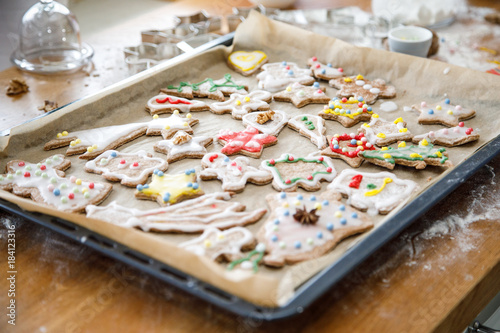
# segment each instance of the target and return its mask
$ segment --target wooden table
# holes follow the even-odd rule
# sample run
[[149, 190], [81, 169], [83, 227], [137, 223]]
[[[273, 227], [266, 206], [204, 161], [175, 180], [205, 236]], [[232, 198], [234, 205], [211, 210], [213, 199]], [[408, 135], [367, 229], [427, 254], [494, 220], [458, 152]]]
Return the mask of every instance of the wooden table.
[[[203, 332], [255, 332], [259, 331], [354, 332], [460, 332], [500, 290], [500, 216], [487, 213], [493, 209], [499, 210], [497, 196], [500, 189], [500, 155], [422, 218], [366, 261], [302, 315], [285, 321], [271, 324], [232, 315], [125, 265], [108, 258], [78, 243], [71, 241], [47, 229], [2, 212], [0, 219], [5, 227], [8, 220], [16, 225], [16, 263], [17, 269], [16, 294], [17, 316], [16, 326], [7, 325], [3, 311], [0, 326], [1, 332]], [[126, 36], [119, 36], [120, 26], [88, 41], [96, 48], [95, 69], [89, 76], [82, 72], [66, 76], [31, 76], [10, 68], [0, 74], [0, 84], [5, 85], [9, 78], [25, 76], [31, 92], [19, 98], [0, 97], [0, 123], [4, 129], [36, 114], [32, 107], [42, 103], [44, 99], [57, 100], [61, 105], [98, 90], [125, 77], [127, 69], [110, 60], [121, 56], [121, 47], [129, 45]], [[200, 0], [187, 0], [165, 5], [164, 13], [188, 12], [200, 7]], [[245, 1], [212, 1], [207, 9], [213, 14], [227, 13], [232, 5], [245, 5]], [[7, 230], [1, 227], [2, 270], [7, 246]], [[0, 299], [3, 310], [7, 303], [6, 280], [2, 277]], [[467, 224], [461, 227], [454, 223], [453, 216], [466, 217]], [[325, 6], [343, 5], [345, 1], [318, 1]], [[311, 7], [308, 0], [297, 2], [298, 8]], [[144, 16], [134, 19], [138, 32]], [[368, 8], [367, 1], [358, 1], [363, 8]], [[112, 38], [112, 45], [105, 42], [105, 38]], [[479, 1], [486, 5], [494, 2]]]

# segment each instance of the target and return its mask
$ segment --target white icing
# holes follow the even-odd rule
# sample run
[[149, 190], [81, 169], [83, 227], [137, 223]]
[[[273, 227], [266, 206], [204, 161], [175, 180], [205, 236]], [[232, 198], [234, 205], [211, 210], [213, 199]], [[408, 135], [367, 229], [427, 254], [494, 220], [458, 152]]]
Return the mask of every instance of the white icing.
[[370, 91], [370, 93], [374, 94], [378, 94], [380, 93], [380, 89], [378, 88], [372, 88], [368, 91]]
[[[262, 66], [263, 71], [256, 76], [259, 81], [258, 88], [273, 92], [277, 92], [285, 89], [289, 85], [295, 82], [304, 83], [312, 81], [311, 70], [300, 68], [296, 63], [287, 63], [285, 67], [282, 63], [270, 63]], [[289, 75], [289, 71], [293, 71], [293, 75]], [[288, 65], [291, 69], [285, 69]]]
[[[253, 111], [260, 109], [269, 109], [269, 104], [264, 100], [270, 100], [272, 97], [271, 93], [266, 91], [261, 90], [257, 90], [245, 95], [235, 93], [231, 94], [230, 98], [223, 102], [216, 102], [211, 105], [211, 109], [216, 113], [220, 113], [231, 112], [234, 119], [241, 119], [245, 115]], [[246, 102], [244, 98], [250, 98], [250, 101]]]
[[391, 101], [387, 101], [389, 102], [383, 102], [380, 106], [380, 110], [387, 112], [392, 112], [397, 110], [398, 108], [397, 104]]
[[363, 86], [367, 83], [363, 80], [357, 80], [355, 81], [356, 85], [361, 86]]
[[305, 115], [298, 115], [292, 118], [287, 122], [300, 130], [299, 131], [304, 133], [304, 135], [310, 137], [311, 142], [316, 145], [318, 149], [322, 149], [326, 147], [326, 138], [323, 134], [325, 131], [324, 123], [324, 119], [318, 116], [311, 115], [307, 115], [308, 121], [312, 121], [315, 128], [314, 130], [309, 130], [302, 119]]
[[[438, 118], [444, 118], [445, 121], [451, 123], [456, 123], [459, 119], [464, 118], [468, 118], [474, 111], [464, 108], [459, 105], [448, 104], [443, 100], [434, 104], [429, 104], [423, 101], [418, 109], [421, 113], [418, 120], [426, 119], [424, 120], [430, 120]], [[429, 114], [429, 110], [433, 109], [433, 114]], [[441, 106], [441, 110], [437, 110], [437, 106]], [[448, 110], [452, 112], [452, 114], [448, 114]]]
[[[207, 106], [207, 104], [201, 101], [194, 100], [190, 100], [183, 98], [173, 96], [164, 94], [159, 95], [155, 96], [148, 100], [147, 105], [148, 108], [153, 111], [164, 110], [174, 110], [176, 109], [182, 112], [189, 112], [193, 108], [199, 108]], [[163, 103], [159, 103], [155, 100], [159, 99], [162, 100], [168, 97], [173, 101], [180, 100], [191, 104], [185, 104], [181, 103], [177, 104], [172, 104], [168, 102]]]
[[[365, 135], [368, 140], [371, 144], [376, 144], [378, 145], [380, 141], [384, 141], [388, 138], [399, 138], [404, 137], [412, 133], [408, 130], [405, 132], [400, 132], [401, 129], [405, 128], [403, 121], [397, 123], [391, 122], [385, 120], [380, 117], [374, 117], [372, 116], [371, 120], [368, 124], [369, 128], [363, 124], [362, 127], [364, 129]], [[380, 138], [376, 136], [380, 133], [385, 134], [385, 138]], [[379, 130], [379, 128], [384, 128], [384, 131]]]
[[315, 77], [323, 76], [324, 77], [329, 80], [332, 79], [338, 78], [343, 76], [343, 72], [341, 72], [336, 68], [330, 67], [321, 63], [317, 61], [313, 61], [311, 58], [309, 61], [311, 71], [313, 72]]
[[155, 144], [155, 147], [159, 147], [168, 149], [168, 153], [169, 157], [183, 154], [187, 154], [191, 152], [206, 152], [205, 145], [202, 143], [206, 142], [209, 137], [205, 136], [192, 137], [190, 140], [182, 144], [178, 145], [174, 144], [174, 140], [179, 136], [189, 135], [183, 131], [178, 131], [171, 139], [165, 140], [160, 141]]
[[256, 120], [259, 114], [265, 113], [267, 111], [261, 112], [255, 112], [247, 114], [242, 117], [242, 123], [246, 126], [251, 126], [255, 128], [260, 132], [265, 134], [277, 136], [281, 130], [287, 123], [289, 119], [288, 114], [282, 111], [278, 110], [274, 110], [273, 120], [267, 122], [263, 124], [259, 124]]
[[363, 84], [363, 89], [368, 90], [372, 89], [373, 87], [373, 86], [369, 84], [365, 84], [364, 86]]
[[413, 110], [413, 108], [412, 107], [404, 106], [403, 109], [404, 112], [408, 112]]
[[441, 129], [437, 131], [431, 131], [427, 133], [415, 136], [414, 139], [416, 141], [421, 141], [423, 138], [432, 143], [442, 140], [453, 139], [453, 142], [456, 142], [471, 135], [476, 135], [473, 130], [471, 134], [467, 134], [466, 132], [468, 128], [464, 127], [456, 126], [457, 127]]

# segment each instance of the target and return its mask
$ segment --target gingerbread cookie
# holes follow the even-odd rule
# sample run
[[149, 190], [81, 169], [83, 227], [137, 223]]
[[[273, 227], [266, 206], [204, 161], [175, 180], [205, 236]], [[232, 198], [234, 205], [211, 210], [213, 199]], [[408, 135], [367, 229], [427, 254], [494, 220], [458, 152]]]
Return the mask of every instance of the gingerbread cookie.
[[230, 98], [226, 101], [213, 103], [210, 107], [211, 111], [216, 114], [220, 114], [231, 113], [234, 119], [241, 120], [243, 116], [253, 111], [258, 111], [269, 110], [270, 107], [268, 103], [272, 102], [272, 96], [269, 92], [261, 90], [255, 90], [248, 94], [244, 95], [237, 93], [231, 94]]
[[389, 147], [384, 147], [380, 150], [372, 151], [362, 151], [358, 154], [369, 162], [392, 170], [396, 164], [423, 169], [428, 165], [447, 167], [452, 167], [453, 165], [447, 156], [445, 148], [434, 148], [434, 146], [423, 139], [418, 146], [408, 145], [403, 141], [399, 143], [397, 148]]
[[431, 131], [422, 135], [418, 135], [413, 137], [413, 142], [418, 143], [424, 139], [431, 143], [449, 147], [452, 147], [465, 144], [469, 142], [475, 141], [479, 139], [481, 135], [473, 133], [473, 128], [465, 128], [463, 122], [460, 122], [458, 126], [451, 128], [447, 128], [441, 129], [437, 131]]
[[210, 180], [217, 179], [222, 181], [222, 188], [224, 191], [237, 192], [242, 192], [247, 182], [259, 185], [264, 185], [269, 183], [272, 181], [273, 177], [270, 172], [252, 167], [248, 158], [240, 156], [231, 161], [229, 157], [221, 153], [211, 153], [205, 155], [201, 161], [202, 169], [200, 173], [200, 178], [203, 180]]
[[372, 113], [372, 107], [366, 105], [362, 97], [358, 97], [358, 99], [351, 97], [348, 99], [344, 96], [342, 99], [336, 98], [332, 99], [324, 108], [324, 110], [319, 112], [318, 115], [325, 119], [338, 121], [340, 123], [345, 127], [351, 127], [362, 121], [370, 121]]
[[18, 160], [13, 160], [7, 163], [6, 170], [7, 174], [0, 175], [0, 189], [11, 192], [16, 195], [23, 197], [31, 198], [35, 202], [44, 204], [66, 212], [80, 212], [84, 211], [86, 206], [99, 204], [106, 198], [112, 189], [112, 185], [108, 184], [90, 182], [79, 179], [73, 176], [69, 178], [65, 178], [64, 170], [68, 169], [71, 165], [70, 161], [66, 159], [61, 154], [57, 154], [50, 157], [37, 164]]
[[265, 209], [258, 209], [253, 211], [245, 212], [245, 205], [234, 201], [228, 201], [231, 197], [230, 192], [218, 192], [204, 195], [200, 197], [166, 207], [143, 211], [118, 205], [115, 201], [105, 207], [87, 206], [87, 217], [98, 219], [114, 224], [126, 227], [137, 227], [144, 231], [167, 232], [179, 232], [188, 233], [201, 232], [211, 228], [226, 229], [237, 226], [242, 226], [256, 222], [268, 211]]
[[276, 63], [266, 64], [262, 66], [263, 71], [256, 76], [259, 81], [258, 88], [272, 92], [277, 92], [286, 89], [290, 85], [296, 82], [305, 85], [312, 85], [315, 80], [311, 75], [311, 71], [308, 69], [303, 69], [294, 63], [284, 61], [280, 63]]
[[231, 155], [239, 153], [251, 157], [258, 158], [261, 156], [263, 148], [273, 145], [277, 143], [277, 138], [274, 136], [266, 134], [260, 134], [258, 130], [255, 128], [249, 126], [243, 131], [237, 132], [230, 130], [221, 130], [217, 137], [219, 143], [224, 146], [221, 150], [221, 152], [227, 155]]
[[249, 76], [253, 74], [259, 70], [268, 60], [267, 56], [264, 52], [260, 51], [251, 51], [253, 52], [245, 51], [236, 51], [231, 53], [228, 57], [228, 64], [230, 68], [241, 74], [245, 76]]
[[270, 135], [277, 136], [283, 128], [287, 123], [289, 119], [288, 114], [282, 111], [278, 110], [268, 110], [270, 111], [259, 112], [255, 112], [247, 114], [243, 116], [242, 121], [243, 125], [252, 127], [256, 128], [259, 132]]
[[157, 142], [154, 146], [154, 150], [157, 152], [162, 153], [167, 155], [167, 161], [170, 163], [186, 158], [202, 158], [207, 152], [206, 147], [214, 141], [211, 137], [203, 136], [194, 137], [183, 131], [179, 131], [170, 139], [164, 140]]
[[386, 85], [385, 81], [381, 79], [376, 79], [372, 81], [365, 79], [361, 74], [356, 76], [334, 79], [329, 81], [330, 86], [340, 90], [336, 93], [338, 97], [354, 97], [358, 99], [358, 101], [360, 96], [368, 104], [373, 104], [378, 98], [392, 98], [396, 96], [396, 91], [394, 86], [390, 85]]
[[195, 97], [204, 97], [220, 101], [224, 101], [225, 100], [224, 96], [228, 96], [233, 93], [246, 94], [248, 87], [240, 83], [233, 80], [231, 74], [225, 74], [223, 79], [215, 80], [208, 78], [200, 82], [192, 84], [188, 82], [180, 82], [178, 86], [172, 85], [166, 86], [168, 87], [160, 91], [167, 94], [191, 99]]
[[256, 241], [252, 233], [247, 229], [243, 227], [235, 227], [224, 231], [214, 228], [210, 228], [205, 230], [202, 235], [192, 240], [179, 244], [178, 246], [194, 253], [199, 256], [205, 256], [215, 261], [233, 261], [244, 257], [242, 251], [252, 249], [255, 245]]
[[355, 134], [353, 133], [349, 134], [345, 133], [342, 135], [335, 134], [333, 137], [329, 136], [327, 137], [328, 147], [321, 151], [321, 154], [329, 157], [342, 159], [353, 168], [358, 168], [362, 164], [363, 160], [359, 155], [360, 152], [374, 150], [375, 148], [366, 138], [363, 133]]
[[295, 82], [287, 87], [285, 90], [280, 92], [273, 95], [274, 100], [280, 102], [289, 102], [294, 104], [298, 108], [302, 107], [309, 104], [322, 104], [327, 103], [331, 99], [325, 94], [326, 88], [320, 87], [318, 82], [316, 82], [311, 86], [305, 86], [297, 82]]
[[164, 94], [160, 94], [149, 99], [145, 109], [153, 115], [157, 114], [172, 113], [176, 110], [183, 112], [202, 111], [208, 110], [210, 109], [208, 105], [202, 101], [190, 100], [184, 98], [176, 97]]
[[197, 177], [194, 169], [187, 169], [184, 173], [169, 175], [165, 174], [161, 171], [156, 170], [152, 177], [151, 183], [144, 185], [137, 185], [135, 194], [136, 198], [142, 199], [155, 200], [162, 206], [174, 204], [181, 201], [197, 197], [203, 195], [204, 193], [197, 182]]
[[331, 63], [325, 65], [318, 61], [317, 57], [313, 57], [308, 60], [308, 65], [309, 65], [314, 77], [324, 80], [328, 81], [334, 79], [339, 78], [344, 76], [344, 72], [342, 68], [334, 68]]
[[393, 121], [394, 122], [387, 121], [379, 117], [378, 114], [373, 114], [370, 123], [364, 123], [358, 131], [359, 132], [364, 134], [370, 143], [375, 144], [381, 147], [399, 141], [411, 141], [413, 136], [410, 131], [406, 128], [406, 124], [401, 117]]
[[84, 154], [78, 158], [85, 159], [92, 159], [103, 153], [104, 151], [116, 149], [124, 144], [144, 135], [161, 135], [166, 139], [174, 135], [177, 131], [182, 130], [188, 133], [193, 133], [191, 126], [196, 125], [199, 121], [188, 114], [184, 117], [180, 116], [179, 111], [175, 111], [169, 118], [161, 118], [157, 115], [153, 116], [152, 120], [148, 122], [134, 123], [104, 127], [80, 131], [70, 132], [64, 131], [57, 134], [57, 138], [45, 144], [44, 150], [50, 150], [67, 146], [71, 146], [66, 150], [66, 155]]
[[316, 145], [318, 149], [322, 149], [327, 146], [326, 142], [326, 138], [324, 135], [326, 131], [325, 120], [320, 117], [312, 115], [298, 115], [291, 118], [288, 122], [288, 126], [293, 129], [297, 131], [302, 135], [310, 139], [312, 143]]
[[469, 119], [475, 116], [475, 111], [463, 108], [459, 105], [454, 105], [450, 103], [450, 99], [447, 98], [439, 102], [434, 105], [430, 106], [425, 102], [423, 102], [418, 106], [417, 104], [411, 107], [421, 113], [418, 119], [419, 124], [423, 124], [427, 125], [432, 124], [441, 124], [450, 127], [458, 126], [460, 121]]
[[387, 172], [371, 173], [361, 172], [350, 169], [345, 169], [340, 174], [328, 187], [328, 189], [336, 191], [342, 194], [342, 196], [349, 198], [348, 202], [354, 207], [363, 211], [368, 211], [369, 214], [386, 214], [402, 203], [410, 199], [413, 192], [419, 187], [415, 181], [400, 179], [392, 173]]
[[317, 197], [313, 195], [304, 195], [297, 193], [291, 193], [269, 194], [266, 198], [271, 210], [271, 215], [258, 232], [257, 237], [266, 247], [266, 254], [263, 259], [264, 264], [275, 267], [281, 267], [287, 264], [292, 264], [320, 257], [331, 250], [340, 242], [349, 236], [363, 232], [373, 227], [373, 224], [368, 217], [346, 206], [339, 201], [340, 195], [331, 191], [326, 191]]
[[279, 159], [264, 160], [261, 164], [261, 169], [271, 171], [273, 178], [273, 187], [278, 191], [296, 191], [299, 186], [308, 191], [317, 191], [321, 189], [321, 181], [331, 182], [335, 177], [337, 173], [330, 158], [323, 156], [316, 156], [310, 155], [304, 158], [298, 158], [291, 154], [282, 154]]
[[136, 153], [123, 153], [113, 150], [109, 150], [100, 155], [95, 159], [87, 162], [85, 165], [85, 171], [100, 174], [106, 179], [110, 181], [119, 182], [123, 185], [128, 186], [135, 187], [146, 182], [148, 178], [155, 170], [166, 171], [168, 167], [168, 163], [160, 158], [154, 158], [143, 150], [141, 150]]

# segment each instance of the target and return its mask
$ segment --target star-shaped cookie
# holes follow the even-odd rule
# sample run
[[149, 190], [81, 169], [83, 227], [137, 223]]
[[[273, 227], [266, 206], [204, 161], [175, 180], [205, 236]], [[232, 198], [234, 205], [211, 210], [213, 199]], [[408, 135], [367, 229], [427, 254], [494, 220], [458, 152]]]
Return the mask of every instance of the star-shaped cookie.
[[220, 114], [231, 113], [234, 119], [241, 120], [243, 116], [253, 111], [259, 111], [269, 110], [270, 107], [268, 103], [272, 102], [272, 96], [269, 92], [261, 90], [255, 90], [248, 94], [244, 95], [237, 93], [233, 93], [227, 101], [213, 103], [210, 107], [211, 111], [216, 114]]
[[284, 90], [273, 95], [274, 100], [278, 102], [291, 102], [298, 108], [302, 107], [309, 104], [322, 104], [327, 103], [330, 99], [325, 93], [326, 89], [320, 87], [318, 82], [316, 82], [311, 86], [305, 86], [297, 82], [290, 85]]
[[437, 131], [431, 131], [425, 134], [417, 135], [413, 137], [413, 142], [418, 143], [425, 138], [429, 143], [450, 147], [452, 147], [464, 144], [469, 142], [478, 140], [481, 136], [479, 134], [473, 133], [473, 128], [465, 128], [463, 122], [460, 122], [458, 126], [450, 128], [444, 128]]
[[385, 81], [381, 79], [376, 79], [372, 81], [365, 79], [362, 75], [334, 79], [329, 81], [330, 86], [340, 89], [337, 93], [337, 97], [354, 97], [358, 99], [362, 97], [367, 104], [373, 104], [378, 98], [392, 98], [396, 96], [396, 91], [394, 86], [390, 85], [386, 85]]
[[362, 125], [358, 132], [364, 134], [370, 143], [375, 144], [380, 147], [389, 145], [392, 143], [399, 141], [411, 141], [413, 137], [410, 131], [406, 128], [406, 124], [401, 117], [391, 122], [380, 118], [378, 114], [373, 114], [370, 122]]
[[326, 147], [326, 138], [324, 135], [326, 131], [325, 120], [318, 116], [310, 115], [298, 115], [291, 118], [288, 122], [288, 126], [293, 129], [297, 131], [302, 135], [310, 139], [312, 143], [316, 145], [318, 149], [322, 149]]
[[179, 131], [170, 139], [164, 140], [157, 142], [154, 146], [154, 150], [167, 155], [167, 161], [170, 163], [186, 158], [202, 158], [207, 152], [206, 147], [211, 144], [213, 141], [212, 137], [202, 136], [193, 137], [184, 131]]
[[373, 113], [372, 108], [365, 103], [362, 97], [358, 97], [359, 99], [352, 97], [348, 99], [344, 97], [340, 99], [336, 97], [329, 102], [328, 105], [325, 105], [324, 110], [319, 112], [318, 115], [325, 119], [338, 121], [340, 123], [345, 127], [351, 127], [362, 121], [369, 121]]
[[210, 180], [217, 179], [222, 181], [222, 188], [224, 191], [235, 192], [242, 192], [247, 182], [259, 185], [264, 185], [269, 183], [272, 181], [273, 177], [270, 172], [264, 170], [260, 170], [250, 165], [249, 159], [241, 156], [237, 157], [232, 160], [222, 153], [209, 153], [204, 156], [201, 162], [202, 170], [199, 177], [203, 180]]
[[270, 111], [258, 112], [254, 112], [243, 116], [242, 121], [243, 125], [250, 126], [255, 128], [262, 133], [277, 136], [283, 128], [287, 123], [289, 119], [289, 115], [283, 111], [277, 110], [268, 110]]
[[145, 109], [153, 115], [157, 114], [172, 113], [176, 110], [183, 112], [202, 111], [210, 109], [208, 105], [202, 101], [192, 100], [187, 99], [164, 94], [160, 94], [149, 99]]
[[296, 82], [305, 85], [312, 85], [315, 80], [311, 75], [311, 71], [308, 69], [302, 69], [295, 63], [283, 61], [284, 62], [266, 64], [262, 66], [262, 72], [257, 75], [258, 81], [259, 79], [258, 88], [272, 92], [277, 92], [286, 89], [287, 86]]
[[217, 136], [218, 142], [224, 146], [221, 150], [221, 152], [227, 155], [231, 155], [239, 153], [251, 157], [258, 158], [261, 156], [263, 148], [277, 143], [277, 138], [274, 136], [266, 134], [260, 134], [257, 129], [249, 126], [243, 131], [237, 132], [230, 130], [221, 130]]
[[308, 60], [308, 65], [309, 65], [314, 77], [324, 80], [328, 81], [334, 79], [339, 78], [344, 76], [344, 72], [342, 68], [334, 68], [331, 63], [326, 64], [326, 65], [318, 61], [317, 57], [313, 57]]
[[441, 124], [450, 127], [458, 126], [460, 121], [469, 119], [475, 116], [475, 111], [461, 107], [460, 105], [455, 105], [451, 104], [450, 99], [447, 98], [439, 102], [429, 106], [425, 101], [418, 105], [411, 106], [421, 113], [418, 119], [419, 124], [423, 124], [427, 125], [432, 124]]
[[362, 164], [363, 160], [359, 155], [360, 152], [365, 151], [374, 150], [375, 148], [366, 138], [363, 133], [355, 134], [353, 133], [349, 134], [345, 133], [341, 135], [336, 134], [333, 136], [327, 136], [328, 147], [321, 151], [321, 154], [329, 157], [341, 159], [354, 168], [358, 168]]

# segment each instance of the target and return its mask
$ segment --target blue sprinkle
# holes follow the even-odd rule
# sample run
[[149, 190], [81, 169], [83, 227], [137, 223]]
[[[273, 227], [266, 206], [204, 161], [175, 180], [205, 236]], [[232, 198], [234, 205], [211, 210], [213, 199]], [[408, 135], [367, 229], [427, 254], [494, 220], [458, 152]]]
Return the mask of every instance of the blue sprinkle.
[[154, 169], [153, 173], [156, 175], [158, 174], [159, 170], [160, 169]]
[[317, 238], [321, 239], [322, 237], [323, 239], [323, 235], [321, 231], [320, 230], [317, 234]]
[[186, 175], [190, 175], [191, 171], [190, 173], [190, 169], [187, 169], [185, 172]]
[[364, 101], [364, 98], [360, 96], [359, 98], [358, 96], [358, 101], [360, 102]]
[[293, 75], [294, 75], [294, 74], [293, 70], [289, 70], [288, 73], [288, 75], [291, 75], [289, 76]]
[[367, 110], [368, 111], [372, 111], [372, 107], [368, 107]]
[[441, 42], [445, 42], [445, 38], [441, 38]]
[[341, 218], [340, 221], [341, 224], [343, 225], [347, 224], [347, 220], [345, 218]]
[[346, 114], [351, 114], [350, 110], [348, 110], [347, 109]]
[[142, 191], [143, 189], [143, 185], [140, 185], [140, 184], [136, 186], [136, 188], [138, 191]]
[[192, 186], [194, 190], [197, 190], [199, 188], [199, 184], [197, 183], [193, 183], [193, 186]]
[[282, 63], [282, 66], [286, 66], [287, 64], [286, 60], [285, 62], [284, 60]]
[[281, 192], [280, 194], [280, 198], [283, 199], [287, 198], [286, 197], [286, 193], [285, 192]]
[[326, 225], [328, 231], [332, 231], [333, 229], [334, 228], [332, 223], [328, 223], [327, 226]]
[[450, 99], [446, 98], [445, 101], [446, 104], [450, 104]]
[[116, 157], [117, 155], [117, 154], [114, 150], [111, 154], [111, 157]]
[[325, 69], [321, 69], [320, 73], [323, 74], [327, 73], [326, 72], [326, 70]]
[[283, 214], [285, 216], [289, 216], [290, 214], [289, 210], [285, 210]]
[[272, 241], [275, 242], [279, 239], [278, 238], [276, 235], [272, 235], [271, 238]]
[[316, 201], [316, 197], [313, 195], [311, 195], [310, 200], [311, 201]]
[[336, 97], [331, 100], [333, 101], [338, 101], [339, 99], [340, 98]]
[[329, 205], [329, 201], [325, 200], [322, 202], [323, 207], [324, 206], [328, 206]]
[[145, 189], [149, 188], [149, 186], [150, 185], [146, 184], [144, 185], [143, 186], [144, 190]]
[[304, 197], [300, 194], [298, 194], [297, 197], [298, 200], [302, 200], [303, 198]]
[[165, 202], [168, 202], [170, 198], [170, 193], [166, 193], [163, 198], [164, 203]]
[[226, 156], [224, 159], [224, 162], [229, 162], [230, 161], [229, 157]]
[[329, 63], [328, 62], [327, 67], [331, 67], [330, 68], [333, 66], [331, 65], [333, 64]]
[[430, 115], [434, 114], [434, 112], [431, 108], [428, 112], [428, 114], [432, 114]]
[[192, 169], [191, 167], [190, 172], [194, 174], [195, 173], [195, 169], [193, 167]]
[[357, 144], [357, 140], [356, 139], [352, 139], [351, 141], [351, 145], [356, 145]]
[[165, 174], [161, 171], [158, 171], [157, 176], [159, 177], [163, 177], [164, 175]]
[[279, 219], [275, 219], [274, 222], [275, 225], [279, 225], [280, 223]]
[[60, 190], [58, 189], [54, 189], [53, 193], [55, 196], [59, 196], [60, 194]]
[[335, 144], [334, 147], [334, 149], [339, 149], [340, 148], [338, 144]]
[[189, 187], [193, 187], [193, 184], [190, 182], [188, 182], [186, 186]]
[[294, 244], [294, 247], [298, 249], [302, 248], [301, 247], [301, 242], [300, 241], [296, 241]]
[[340, 205], [339, 208], [340, 211], [345, 211], [345, 205]]
[[319, 82], [314, 82], [313, 87], [318, 88], [319, 88]]
[[358, 217], [357, 213], [353, 212], [351, 216], [353, 218], [358, 218]]

